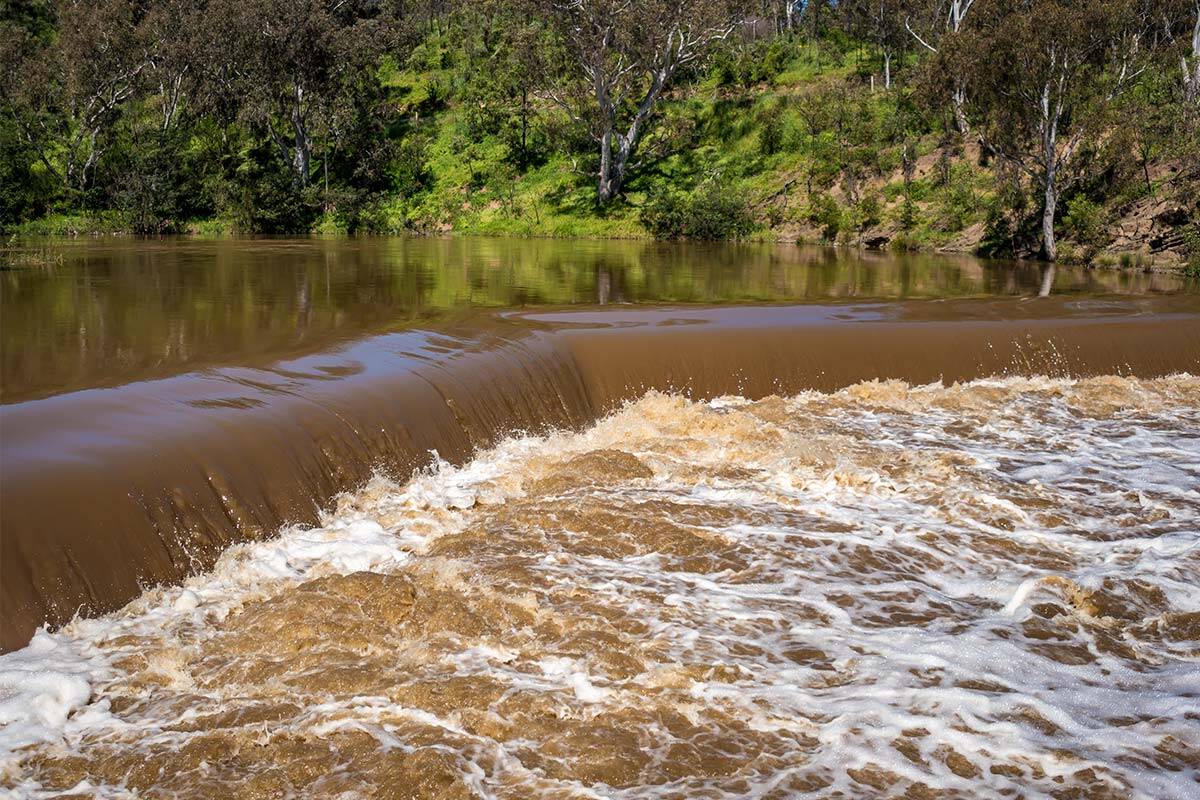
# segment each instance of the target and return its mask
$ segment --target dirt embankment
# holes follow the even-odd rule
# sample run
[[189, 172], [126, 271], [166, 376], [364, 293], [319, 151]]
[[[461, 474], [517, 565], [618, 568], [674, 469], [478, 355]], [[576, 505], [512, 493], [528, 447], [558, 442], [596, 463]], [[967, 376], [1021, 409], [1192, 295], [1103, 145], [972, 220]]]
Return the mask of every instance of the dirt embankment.
[[[914, 160], [908, 177], [911, 183], [939, 184], [956, 165], [970, 165], [973, 175], [968, 192], [975, 195], [961, 225], [943, 226], [939, 220], [947, 214], [944, 194], [912, 192], [912, 216], [924, 222], [906, 230], [903, 224], [905, 198], [893, 189], [904, 181], [903, 167], [882, 175], [858, 176], [851, 193], [843, 180], [827, 192], [843, 209], [843, 226], [836, 237], [839, 244], [879, 249], [909, 249], [988, 254], [989, 229], [986, 206], [995, 181], [994, 161], [989, 162], [976, 142], [961, 146], [935, 148]], [[1099, 208], [1094, 242], [1081, 242], [1065, 219], [1069, 213], [1066, 202], [1059, 205], [1058, 239], [1061, 261], [1104, 268], [1123, 268], [1154, 271], [1183, 271], [1200, 261], [1200, 169], [1176, 163], [1155, 163], [1145, 169], [1147, 192], [1136, 199], [1111, 202]], [[812, 204], [803, 170], [784, 181], [779, 190], [756, 206], [767, 225], [772, 217], [786, 219], [770, 229], [778, 240], [804, 242], [830, 241], [829, 222], [811, 211]], [[880, 200], [875, 220], [865, 220], [853, 211], [868, 194]], [[1011, 255], [1037, 258], [1039, 242], [1031, 239], [1018, 243]], [[797, 206], [807, 206], [810, 213], [796, 212]]]

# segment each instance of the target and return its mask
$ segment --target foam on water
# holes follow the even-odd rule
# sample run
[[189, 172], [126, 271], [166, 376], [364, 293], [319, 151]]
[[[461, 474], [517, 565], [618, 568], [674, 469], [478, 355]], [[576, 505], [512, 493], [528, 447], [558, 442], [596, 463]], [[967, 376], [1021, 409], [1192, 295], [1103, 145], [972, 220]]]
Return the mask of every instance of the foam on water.
[[0, 657], [0, 780], [11, 796], [37, 798], [68, 792], [99, 796], [660, 797], [1195, 797], [1200, 781], [1200, 378], [1176, 376], [1157, 380], [1006, 378], [945, 387], [871, 382], [830, 394], [703, 403], [652, 393], [582, 433], [512, 438], [460, 469], [441, 464], [401, 486], [380, 477], [342, 501], [321, 527], [233, 548], [209, 574], [147, 593], [117, 614], [40, 633], [26, 649]]

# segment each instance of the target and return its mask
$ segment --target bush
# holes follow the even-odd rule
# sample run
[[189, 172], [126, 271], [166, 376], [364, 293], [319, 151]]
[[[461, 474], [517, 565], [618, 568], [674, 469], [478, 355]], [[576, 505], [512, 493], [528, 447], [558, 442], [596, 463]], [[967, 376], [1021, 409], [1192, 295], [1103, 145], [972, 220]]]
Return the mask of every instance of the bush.
[[782, 39], [774, 38], [771, 42], [760, 62], [761, 66], [759, 74], [761, 79], [769, 81], [781, 74], [788, 63], [789, 55]]
[[1092, 250], [1098, 249], [1107, 243], [1104, 227], [1103, 211], [1100, 205], [1090, 200], [1085, 195], [1077, 195], [1068, 201], [1066, 213], [1063, 218], [1064, 229], [1072, 239], [1086, 248]]
[[1145, 269], [1151, 265], [1152, 260], [1148, 253], [1141, 251], [1125, 252], [1120, 254], [1119, 259], [1120, 266], [1125, 269]]
[[939, 214], [937, 225], [939, 229], [945, 232], [955, 232], [960, 231], [969, 225], [979, 207], [980, 203], [974, 184], [974, 174], [968, 164], [956, 164], [949, 170], [949, 174], [941, 191], [938, 204]]
[[708, 182], [689, 195], [670, 191], [653, 194], [641, 209], [640, 222], [654, 237], [661, 239], [720, 239], [735, 238], [749, 234], [754, 226], [748, 205], [738, 194], [719, 182]]
[[911, 194], [906, 194], [901, 207], [898, 221], [902, 230], [907, 231], [911, 231], [919, 225], [920, 221], [919, 209], [913, 200]]
[[1185, 258], [1185, 273], [1192, 277], [1200, 277], [1200, 220], [1185, 226], [1182, 231], [1184, 239], [1183, 251]]
[[841, 207], [835, 198], [826, 194], [817, 194], [810, 199], [809, 218], [812, 223], [821, 226], [823, 237], [829, 240], [835, 240], [844, 226], [845, 218]]
[[878, 225], [882, 219], [882, 205], [878, 195], [872, 192], [866, 194], [861, 198], [856, 207], [856, 215], [861, 229]]
[[763, 156], [770, 156], [776, 154], [782, 149], [784, 135], [783, 112], [780, 104], [776, 103], [761, 111], [758, 117], [759, 132], [758, 137], [759, 150]]
[[923, 242], [919, 237], [909, 232], [902, 232], [891, 239], [888, 245], [891, 250], [895, 252], [916, 252], [923, 249]]

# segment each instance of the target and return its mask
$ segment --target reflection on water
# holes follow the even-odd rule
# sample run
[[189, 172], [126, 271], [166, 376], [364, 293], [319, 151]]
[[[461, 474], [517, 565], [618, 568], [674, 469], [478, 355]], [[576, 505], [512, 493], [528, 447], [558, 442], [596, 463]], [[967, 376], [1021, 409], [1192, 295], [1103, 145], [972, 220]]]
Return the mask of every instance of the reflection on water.
[[[261, 363], [315, 348], [359, 333], [392, 329], [473, 307], [661, 302], [716, 302], [1034, 294], [1044, 287], [1040, 265], [981, 261], [967, 257], [860, 253], [787, 245], [693, 245], [634, 242], [478, 239], [65, 241], [8, 250], [0, 277], [0, 326], [3, 336], [0, 390], [6, 402], [167, 373], [215, 363]], [[1052, 278], [1054, 294], [1171, 292], [1185, 289], [1179, 277], [1060, 269]]]

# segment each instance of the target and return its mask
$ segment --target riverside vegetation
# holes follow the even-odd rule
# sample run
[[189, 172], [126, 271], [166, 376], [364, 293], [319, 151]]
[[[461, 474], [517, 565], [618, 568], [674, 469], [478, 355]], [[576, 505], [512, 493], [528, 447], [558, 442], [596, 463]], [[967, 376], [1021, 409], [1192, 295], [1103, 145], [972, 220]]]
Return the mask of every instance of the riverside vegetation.
[[900, 249], [943, 249], [1113, 265], [1200, 268], [1200, 5], [1196, 0], [736, 0], [298, 0], [28, 0], [6, 4], [0, 27], [0, 228], [22, 235], [119, 231], [140, 233], [435, 232], [565, 236], [811, 240]]

